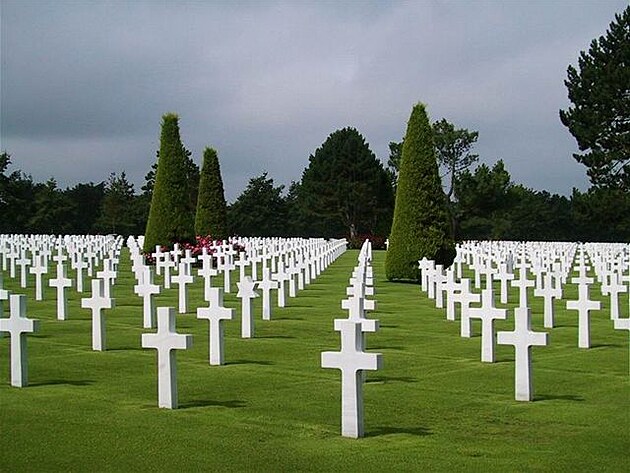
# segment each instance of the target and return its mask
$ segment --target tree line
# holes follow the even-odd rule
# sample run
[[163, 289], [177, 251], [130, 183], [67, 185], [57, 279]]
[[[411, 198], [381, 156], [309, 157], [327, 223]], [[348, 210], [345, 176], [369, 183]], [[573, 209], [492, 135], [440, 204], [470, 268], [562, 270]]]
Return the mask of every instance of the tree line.
[[[285, 188], [265, 172], [250, 179], [247, 186], [234, 202], [222, 211], [212, 208], [207, 209], [210, 214], [224, 213], [226, 217], [226, 235], [257, 236], [305, 236], [346, 237], [358, 243], [367, 236], [380, 245], [389, 234], [393, 213], [397, 168], [395, 164], [385, 167], [374, 156], [358, 131], [349, 128], [335, 131], [326, 143], [313, 154], [301, 180]], [[575, 188], [569, 197], [531, 189], [513, 181], [502, 160], [490, 165], [482, 164], [461, 169], [452, 178], [449, 206], [453, 236], [456, 240], [477, 239], [583, 241], [630, 241], [630, 198], [628, 192], [614, 187], [593, 187], [584, 193]], [[112, 173], [106, 181], [82, 183], [61, 190], [53, 178], [40, 184], [20, 171], [7, 172], [11, 157], [5, 152], [0, 155], [0, 233], [105, 234], [139, 235], [145, 232], [152, 197], [156, 166], [148, 172], [139, 193], [123, 173]], [[193, 187], [188, 204], [192, 218], [199, 186], [199, 169], [189, 155], [189, 181]], [[346, 152], [351, 166], [346, 167], [342, 158], [332, 159], [338, 145]], [[390, 163], [396, 160], [395, 150], [390, 157]]]

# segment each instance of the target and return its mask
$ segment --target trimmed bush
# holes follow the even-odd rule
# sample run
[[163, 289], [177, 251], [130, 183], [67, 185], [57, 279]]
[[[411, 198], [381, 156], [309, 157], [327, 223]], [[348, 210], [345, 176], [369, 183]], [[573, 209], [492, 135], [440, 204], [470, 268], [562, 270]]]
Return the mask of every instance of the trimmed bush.
[[222, 240], [227, 238], [227, 207], [224, 195], [224, 189], [221, 175], [219, 162], [216, 150], [207, 147], [204, 151], [202, 168], [200, 178], [196, 212], [195, 227], [196, 234], [204, 236], [210, 235], [216, 240]]
[[455, 256], [455, 246], [450, 234], [448, 207], [438, 170], [431, 125], [424, 104], [416, 104], [412, 110], [404, 140], [393, 221], [386, 261], [386, 275], [389, 280], [418, 280], [420, 276], [418, 261], [424, 257], [435, 260], [439, 264], [450, 267]]
[[156, 245], [171, 246], [173, 242], [179, 242], [194, 241], [194, 221], [190, 206], [190, 192], [186, 169], [186, 151], [181, 141], [178, 122], [179, 118], [176, 114], [168, 113], [163, 116], [158, 165], [145, 236], [144, 249], [147, 253], [153, 251]]

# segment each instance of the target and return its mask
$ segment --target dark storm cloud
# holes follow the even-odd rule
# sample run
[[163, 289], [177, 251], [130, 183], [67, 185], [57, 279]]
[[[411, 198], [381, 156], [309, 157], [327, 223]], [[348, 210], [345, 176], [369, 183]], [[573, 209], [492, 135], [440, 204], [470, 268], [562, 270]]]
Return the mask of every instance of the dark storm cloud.
[[566, 193], [574, 186], [585, 188], [584, 170], [571, 157], [576, 144], [558, 119], [558, 109], [568, 106], [563, 82], [567, 67], [594, 38], [604, 33], [614, 14], [624, 9], [625, 1], [551, 2], [148, 2], [3, 1], [0, 13], [2, 32], [2, 147], [12, 154], [15, 165], [42, 180], [54, 175], [62, 185], [105, 179], [110, 172], [124, 170], [139, 185], [154, 159], [159, 142], [160, 116], [170, 110], [180, 114], [182, 138], [199, 163], [205, 145], [218, 149], [228, 198], [236, 198], [251, 177], [265, 170], [281, 184], [299, 179], [311, 153], [337, 128], [355, 126], [382, 160], [387, 161], [388, 142], [402, 138], [412, 105], [419, 100], [427, 103], [433, 120], [445, 117], [456, 125], [480, 131], [477, 151], [489, 165], [502, 157], [514, 180], [531, 187]]

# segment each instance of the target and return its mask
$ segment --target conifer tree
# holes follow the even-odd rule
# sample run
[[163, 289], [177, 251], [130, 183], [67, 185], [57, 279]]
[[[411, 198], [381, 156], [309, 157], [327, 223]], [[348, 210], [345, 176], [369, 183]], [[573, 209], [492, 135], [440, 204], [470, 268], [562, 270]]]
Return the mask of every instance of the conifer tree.
[[199, 190], [197, 202], [195, 225], [196, 234], [202, 236], [210, 235], [216, 240], [222, 240], [227, 238], [227, 207], [224, 195], [224, 189], [221, 175], [219, 162], [216, 150], [209, 148], [204, 149], [203, 161], [199, 183]]
[[170, 246], [175, 242], [190, 241], [194, 240], [194, 217], [190, 209], [190, 192], [186, 169], [186, 156], [185, 149], [181, 141], [178, 122], [179, 118], [176, 114], [168, 113], [163, 116], [161, 133], [159, 158], [149, 214], [145, 235], [144, 250], [149, 252], [154, 250], [156, 245]]
[[416, 104], [413, 109], [409, 120], [402, 151], [393, 222], [386, 259], [386, 275], [389, 280], [419, 280], [418, 260], [426, 257], [446, 266], [451, 264], [455, 255], [454, 243], [450, 236], [447, 201], [443, 191], [439, 174], [431, 125], [423, 104]]

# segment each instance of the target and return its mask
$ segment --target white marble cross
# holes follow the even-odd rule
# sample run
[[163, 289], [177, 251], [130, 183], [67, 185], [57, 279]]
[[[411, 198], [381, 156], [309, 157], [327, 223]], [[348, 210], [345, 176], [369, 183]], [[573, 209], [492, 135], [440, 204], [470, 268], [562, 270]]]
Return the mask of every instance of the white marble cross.
[[471, 292], [470, 287], [470, 279], [465, 278], [460, 281], [460, 292], [454, 295], [455, 302], [460, 303], [460, 336], [466, 338], [470, 338], [472, 332], [469, 309], [471, 304], [480, 302], [480, 294]]
[[31, 260], [25, 256], [27, 254], [23, 251], [19, 259], [16, 260], [16, 264], [20, 267], [20, 288], [27, 288], [27, 267], [30, 266]]
[[[4, 273], [0, 272], [0, 301], [7, 300], [9, 299], [9, 291], [3, 288], [3, 274]], [[0, 314], [0, 318], [2, 316], [1, 312]]]
[[497, 309], [494, 304], [494, 299], [492, 287], [482, 290], [481, 301], [481, 307], [477, 308], [468, 308], [469, 318], [476, 318], [480, 319], [482, 323], [481, 336], [481, 361], [493, 363], [495, 360], [495, 339], [494, 320], [506, 320], [507, 316], [507, 309]]
[[192, 264], [197, 260], [192, 256], [192, 252], [190, 249], [186, 249], [185, 251], [185, 255], [182, 259], [181, 257], [180, 264], [182, 261], [185, 265], [185, 273], [191, 275], [192, 273]]
[[418, 261], [418, 267], [420, 271], [421, 283], [421, 290], [426, 293], [428, 290], [429, 277], [434, 268], [434, 261], [430, 260], [425, 257]]
[[182, 259], [178, 266], [178, 274], [171, 276], [171, 282], [178, 285], [178, 309], [180, 314], [183, 314], [187, 312], [188, 293], [187, 289], [187, 285], [193, 282], [193, 276], [187, 273], [186, 268], [186, 264]]
[[33, 263], [29, 270], [30, 274], [35, 274], [35, 288], [36, 292], [35, 301], [43, 301], [43, 275], [47, 273], [47, 268], [45, 262], [45, 256], [42, 254], [35, 254], [33, 257]]
[[270, 273], [270, 268], [264, 268], [262, 272], [262, 280], [257, 282], [257, 287], [262, 290], [262, 316], [263, 320], [271, 320], [271, 289], [278, 289], [278, 282], [272, 279]]
[[[568, 300], [566, 303], [567, 310], [578, 310], [578, 348], [590, 348], [590, 311], [595, 310], [600, 310], [602, 304], [598, 301], [589, 300], [589, 288], [588, 283], [578, 283], [578, 300]], [[585, 279], [590, 279], [591, 283], [593, 280], [590, 278], [573, 278], [572, 281], [574, 282]]]
[[451, 321], [455, 320], [455, 295], [461, 288], [461, 284], [455, 280], [455, 272], [452, 267], [447, 270], [446, 275], [446, 280], [443, 286], [444, 290], [446, 294], [446, 318]]
[[175, 268], [175, 262], [171, 258], [171, 252], [165, 252], [163, 258], [161, 266], [164, 271], [163, 284], [165, 289], [171, 289], [171, 268]]
[[96, 277], [103, 280], [104, 293], [104, 297], [108, 298], [111, 297], [111, 287], [114, 283], [114, 281], [117, 276], [117, 272], [113, 268], [113, 261], [108, 258], [103, 261], [103, 270], [96, 272]]
[[164, 253], [161, 251], [161, 247], [160, 245], [156, 245], [155, 250], [156, 251], [150, 255], [153, 257], [155, 262], [156, 272], [157, 275], [161, 275], [161, 271], [163, 258]]
[[535, 332], [531, 330], [531, 312], [529, 308], [525, 307], [517, 307], [515, 310], [515, 330], [511, 332], [502, 331], [497, 333], [497, 344], [512, 345], [515, 347], [515, 399], [518, 401], [531, 401], [533, 397], [532, 362], [531, 357], [531, 346], [548, 346], [548, 334], [541, 332]]
[[11, 385], [17, 387], [23, 387], [28, 385], [28, 356], [26, 338], [26, 334], [39, 331], [39, 320], [26, 318], [26, 296], [21, 295], [10, 295], [10, 318], [0, 318], [0, 332], [8, 332], [10, 336], [11, 352], [10, 350], [11, 376]]
[[254, 335], [254, 324], [251, 303], [252, 299], [259, 297], [258, 293], [254, 290], [256, 284], [250, 276], [246, 276], [237, 283], [238, 290], [237, 297], [241, 299], [241, 338], [252, 338]]
[[280, 263], [277, 269], [277, 273], [273, 277], [278, 283], [277, 291], [277, 295], [278, 307], [282, 308], [286, 306], [285, 291], [285, 282], [288, 282], [289, 276], [285, 270], [283, 263]]
[[104, 351], [106, 343], [105, 330], [105, 321], [103, 309], [111, 309], [115, 307], [115, 300], [104, 296], [104, 281], [100, 279], [93, 279], [91, 282], [92, 290], [92, 294], [90, 298], [81, 298], [81, 307], [91, 309], [92, 313], [92, 349], [95, 351]]
[[224, 361], [223, 332], [223, 321], [228, 320], [233, 320], [235, 310], [223, 306], [223, 292], [221, 288], [211, 288], [210, 295], [209, 307], [202, 307], [197, 309], [197, 319], [207, 319], [209, 322], [209, 363], [212, 365], [222, 365]]
[[192, 335], [178, 334], [176, 328], [175, 312], [173, 308], [169, 307], [161, 307], [157, 308], [158, 329], [157, 333], [142, 334], [142, 348], [153, 348], [157, 349], [158, 359], [158, 404], [160, 408], [176, 409], [178, 405], [176, 358], [176, 352], [173, 350], [183, 350], [191, 348], [192, 344]]
[[443, 271], [443, 266], [439, 264], [436, 264], [435, 269], [433, 280], [435, 287], [435, 304], [436, 308], [444, 308], [444, 285], [447, 280], [447, 278]]
[[143, 268], [143, 271], [141, 281], [136, 285], [134, 287], [134, 291], [138, 296], [143, 298], [143, 328], [151, 328], [155, 327], [155, 311], [153, 303], [153, 296], [160, 293], [160, 286], [153, 283], [153, 272], [151, 267], [147, 266]]
[[241, 252], [239, 254], [239, 258], [236, 260], [235, 264], [239, 269], [239, 281], [243, 281], [245, 277], [245, 273], [246, 269], [250, 264], [250, 262], [247, 258], [247, 256], [245, 252]]
[[210, 289], [212, 286], [211, 282], [211, 278], [217, 275], [218, 271], [213, 268], [213, 256], [206, 251], [208, 250], [204, 247], [202, 250], [202, 254], [197, 257], [202, 263], [202, 267], [198, 271], [198, 275], [202, 277], [204, 281], [204, 300], [209, 302], [210, 294]]
[[553, 302], [555, 298], [559, 298], [561, 294], [561, 289], [553, 285], [553, 274], [547, 271], [542, 277], [543, 282], [542, 287], [538, 287], [534, 289], [534, 295], [537, 297], [543, 297], [544, 301], [544, 328], [554, 328], [554, 306]]
[[228, 250], [223, 253], [223, 258], [220, 267], [223, 271], [224, 285], [224, 293], [231, 293], [231, 272], [235, 267], [232, 261], [232, 257], [233, 251], [231, 252]]
[[57, 265], [57, 271], [56, 278], [49, 279], [49, 287], [56, 287], [57, 297], [57, 320], [66, 320], [67, 310], [67, 305], [66, 288], [72, 287], [72, 280], [66, 277], [66, 267], [62, 262]]
[[321, 352], [321, 367], [326, 368], [335, 368], [341, 370], [342, 380], [342, 435], [346, 437], [358, 438], [363, 436], [363, 398], [362, 387], [363, 381], [362, 370], [377, 370], [382, 368], [382, 353], [367, 353], [362, 351], [361, 347], [363, 336], [363, 328], [361, 323], [353, 320], [345, 319], [335, 319], [334, 325], [335, 330], [341, 332], [341, 350], [337, 352]]
[[621, 283], [620, 278], [614, 272], [609, 275], [609, 279], [606, 284], [601, 284], [601, 291], [603, 295], [608, 295], [610, 298], [610, 317], [612, 321], [620, 317], [619, 304], [619, 294], [627, 292], [627, 287]]
[[521, 264], [519, 268], [519, 279], [511, 280], [511, 287], [519, 287], [519, 307], [528, 307], [528, 303], [527, 290], [528, 287], [534, 287], [536, 281], [527, 279], [527, 270], [524, 264]]
[[500, 263], [498, 270], [494, 277], [500, 281], [500, 301], [503, 305], [508, 303], [508, 281], [514, 280], [514, 275], [512, 272], [508, 271], [508, 267], [507, 263]]
[[88, 265], [84, 258], [83, 254], [79, 252], [76, 257], [72, 264], [73, 269], [75, 269], [76, 273], [76, 286], [77, 292], [82, 293], [83, 291], [83, 269], [87, 269]]

